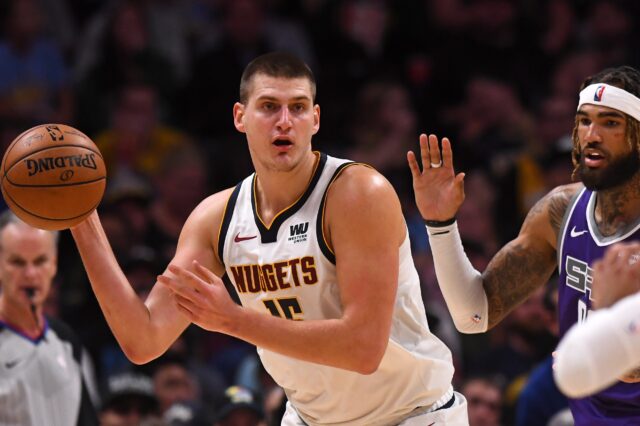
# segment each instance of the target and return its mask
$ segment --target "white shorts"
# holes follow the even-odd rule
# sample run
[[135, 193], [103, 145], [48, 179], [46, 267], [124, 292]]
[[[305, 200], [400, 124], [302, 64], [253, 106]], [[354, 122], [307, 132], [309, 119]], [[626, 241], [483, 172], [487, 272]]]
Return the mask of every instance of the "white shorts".
[[[399, 426], [469, 426], [467, 407], [467, 401], [463, 394], [454, 391], [455, 400], [452, 406], [447, 408], [421, 414], [408, 418], [401, 422]], [[282, 426], [306, 426], [306, 424], [298, 415], [289, 402], [286, 405], [286, 410], [281, 423]]]

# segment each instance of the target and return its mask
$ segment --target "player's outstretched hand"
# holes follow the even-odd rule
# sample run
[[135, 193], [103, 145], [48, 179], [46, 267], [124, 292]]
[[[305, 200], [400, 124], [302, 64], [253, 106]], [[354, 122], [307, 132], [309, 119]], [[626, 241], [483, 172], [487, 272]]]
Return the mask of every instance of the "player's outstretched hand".
[[407, 154], [408, 163], [412, 174], [415, 197], [417, 206], [424, 220], [446, 221], [454, 217], [465, 198], [464, 189], [464, 173], [455, 174], [453, 166], [453, 156], [450, 142], [447, 137], [442, 139], [442, 150], [440, 150], [437, 135], [432, 135], [420, 134], [420, 147], [422, 171], [415, 154], [410, 150]]
[[193, 261], [193, 272], [184, 268], [174, 265], [169, 265], [168, 269], [173, 275], [159, 275], [158, 280], [167, 286], [173, 293], [178, 309], [193, 323], [208, 331], [227, 332], [233, 320], [232, 319], [239, 306], [232, 301], [222, 281], [219, 277], [196, 261]]
[[619, 300], [625, 297], [640, 291], [640, 243], [636, 242], [615, 244], [608, 249], [603, 258], [593, 263], [593, 277], [592, 290], [593, 306], [597, 309], [609, 307]]

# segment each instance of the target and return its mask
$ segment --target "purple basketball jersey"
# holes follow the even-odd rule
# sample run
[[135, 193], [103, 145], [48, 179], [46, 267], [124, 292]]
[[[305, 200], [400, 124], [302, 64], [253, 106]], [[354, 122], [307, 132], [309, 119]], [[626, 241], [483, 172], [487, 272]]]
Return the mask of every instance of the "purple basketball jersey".
[[[594, 210], [596, 197], [594, 192], [584, 189], [574, 199], [565, 218], [559, 237], [558, 245], [559, 285], [558, 313], [561, 338], [572, 325], [585, 320], [591, 307], [592, 262], [603, 256], [607, 248], [616, 242], [640, 239], [640, 221], [634, 224], [628, 230], [605, 238], [599, 231], [595, 221]], [[580, 399], [570, 399], [569, 403], [576, 425], [640, 425], [640, 383], [632, 384], [618, 383], [593, 396]]]

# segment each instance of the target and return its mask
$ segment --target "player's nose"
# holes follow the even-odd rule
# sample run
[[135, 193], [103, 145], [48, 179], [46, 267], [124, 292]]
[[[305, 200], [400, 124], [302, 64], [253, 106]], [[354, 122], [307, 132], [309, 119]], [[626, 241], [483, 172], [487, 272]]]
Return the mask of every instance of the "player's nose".
[[282, 109], [281, 107], [279, 114], [277, 124], [278, 129], [283, 130], [289, 129], [292, 125], [289, 108], [284, 107]]
[[603, 140], [602, 139], [599, 127], [597, 124], [592, 122], [588, 127], [586, 132], [585, 135], [585, 141], [583, 141], [587, 143], [592, 142], [600, 142]]

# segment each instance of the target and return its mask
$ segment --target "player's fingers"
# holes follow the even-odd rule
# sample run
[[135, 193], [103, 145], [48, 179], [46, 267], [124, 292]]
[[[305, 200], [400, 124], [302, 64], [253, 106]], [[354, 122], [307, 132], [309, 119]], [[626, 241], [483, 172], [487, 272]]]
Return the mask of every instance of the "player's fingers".
[[619, 255], [622, 259], [626, 261], [625, 265], [631, 265], [635, 264], [639, 260], [640, 252], [640, 247], [634, 244], [624, 244], [621, 249]]
[[173, 278], [166, 275], [160, 275], [157, 277], [157, 281], [165, 285], [174, 293], [186, 298], [196, 298], [198, 295], [197, 290], [193, 288], [187, 280], [180, 276]]
[[615, 263], [617, 261], [619, 252], [621, 248], [621, 245], [614, 245], [608, 248], [602, 259], [602, 261], [611, 265]]
[[197, 308], [195, 303], [192, 300], [177, 293], [173, 294], [174, 299], [179, 306], [181, 306], [186, 309], [193, 313], [195, 312]]
[[438, 168], [442, 166], [442, 160], [437, 136], [433, 134], [428, 136], [429, 159], [431, 168]]
[[453, 156], [452, 151], [451, 144], [449, 139], [445, 137], [445, 138], [442, 139], [442, 156], [443, 166], [447, 168], [453, 169]]
[[220, 278], [210, 270], [204, 266], [196, 260], [194, 260], [193, 263], [196, 274], [207, 283], [214, 284], [218, 282]]
[[168, 270], [173, 273], [178, 277], [179, 277], [184, 284], [199, 292], [205, 291], [207, 287], [207, 283], [200, 277], [194, 273], [184, 268], [174, 265], [169, 265]]
[[428, 140], [427, 135], [423, 133], [423, 134], [420, 135], [419, 139], [421, 158], [422, 166], [423, 170], [429, 167], [429, 153]]
[[185, 307], [182, 305], [176, 300], [174, 300], [176, 308], [190, 321], [193, 322], [195, 321], [195, 315]]
[[421, 174], [417, 160], [415, 155], [412, 150], [407, 153], [407, 159], [408, 163], [412, 176], [414, 180], [418, 178]]

